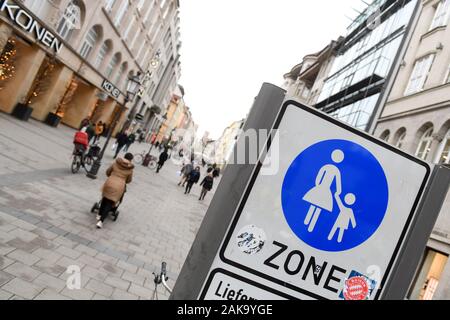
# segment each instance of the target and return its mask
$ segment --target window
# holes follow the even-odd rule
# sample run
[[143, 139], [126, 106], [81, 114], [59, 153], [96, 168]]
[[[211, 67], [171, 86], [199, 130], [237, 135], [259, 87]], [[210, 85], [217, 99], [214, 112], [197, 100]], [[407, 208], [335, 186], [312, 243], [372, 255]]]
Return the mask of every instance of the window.
[[406, 133], [406, 129], [404, 128], [398, 131], [395, 138], [395, 146], [400, 149], [405, 145]]
[[120, 56], [119, 54], [115, 54], [108, 65], [106, 70], [105, 73], [106, 78], [110, 78], [114, 70], [119, 62], [120, 58]]
[[416, 156], [422, 160], [426, 160], [431, 150], [431, 146], [433, 141], [433, 128], [429, 128], [422, 136], [421, 140], [420, 140], [418, 148], [416, 152]]
[[146, 0], [139, 0], [139, 2], [137, 6], [138, 10], [141, 11], [142, 11], [144, 5]]
[[24, 3], [27, 8], [41, 19], [45, 19], [47, 14], [53, 9], [52, 5], [53, 4], [48, 1], [43, 2], [42, 0], [25, 0]]
[[447, 25], [450, 11], [450, 0], [443, 0], [441, 1], [440, 1], [437, 7], [436, 12], [431, 25], [430, 30], [434, 29], [438, 27]]
[[124, 37], [125, 40], [128, 36], [132, 28], [136, 22], [136, 18], [134, 16], [130, 21], [126, 30], [123, 37]]
[[81, 27], [81, 12], [80, 8], [75, 3], [71, 2], [66, 9], [58, 24], [56, 32], [65, 40], [69, 40], [73, 30]]
[[150, 18], [152, 11], [153, 5], [150, 5], [146, 13], [144, 20], [144, 24], [146, 25]]
[[144, 48], [146, 44], [146, 43], [147, 42], [143, 41], [137, 53], [136, 58], [137, 61], [140, 60], [141, 55]]
[[405, 95], [413, 94], [422, 90], [423, 89], [432, 65], [435, 55], [431, 54], [427, 56], [420, 59], [416, 62], [412, 73], [409, 82], [408, 86], [405, 92]]
[[109, 46], [105, 41], [101, 47], [97, 56], [96, 60], [94, 64], [95, 67], [101, 67], [102, 64], [109, 50]]
[[450, 83], [450, 65], [449, 65], [445, 79], [445, 80], [444, 84], [449, 83]]
[[105, 5], [105, 9], [107, 12], [111, 12], [114, 5], [116, 1], [117, 0], [107, 0]]
[[439, 154], [439, 158], [437, 160], [437, 162], [440, 164], [450, 164], [450, 131], [449, 129], [445, 137], [440, 146], [438, 156]]
[[80, 51], [80, 55], [84, 58], [87, 59], [95, 46], [96, 43], [98, 39], [98, 35], [95, 29], [93, 28], [92, 28], [87, 35], [85, 40]]
[[380, 139], [386, 142], [388, 142], [390, 138], [390, 132], [391, 131], [387, 130], [385, 131], [384, 131], [380, 137]]
[[126, 63], [123, 63], [120, 68], [118, 73], [117, 74], [115, 81], [116, 85], [119, 87], [120, 87], [120, 83], [119, 83], [121, 79], [127, 68], [127, 67]]
[[136, 42], [141, 33], [141, 31], [140, 30], [136, 30], [134, 37], [130, 44], [129, 43], [129, 48], [132, 49], [133, 49]]
[[115, 18], [114, 23], [115, 26], [119, 26], [121, 24], [123, 17], [124, 19], [125, 14], [128, 9], [129, 4], [129, 0], [122, 0], [121, 6], [120, 7]]

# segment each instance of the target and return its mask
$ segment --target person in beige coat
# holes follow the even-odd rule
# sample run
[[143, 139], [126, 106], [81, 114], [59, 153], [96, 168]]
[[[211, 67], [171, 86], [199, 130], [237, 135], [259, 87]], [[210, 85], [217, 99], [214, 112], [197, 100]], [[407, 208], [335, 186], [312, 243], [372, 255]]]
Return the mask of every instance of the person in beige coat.
[[134, 166], [132, 162], [133, 158], [133, 154], [129, 153], [125, 155], [124, 159], [120, 158], [116, 160], [110, 168], [106, 172], [108, 178], [102, 188], [102, 200], [99, 212], [98, 218], [97, 228], [101, 229], [103, 227], [103, 223], [112, 209], [116, 207], [121, 200], [126, 190], [126, 185], [132, 182]]

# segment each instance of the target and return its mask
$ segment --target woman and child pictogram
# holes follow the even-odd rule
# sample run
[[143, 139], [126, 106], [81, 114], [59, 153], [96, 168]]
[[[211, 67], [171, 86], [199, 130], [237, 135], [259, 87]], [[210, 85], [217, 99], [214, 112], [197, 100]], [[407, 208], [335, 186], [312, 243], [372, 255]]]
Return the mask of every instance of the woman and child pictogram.
[[[354, 213], [351, 207], [356, 203], [356, 196], [351, 193], [346, 194], [343, 202], [341, 198], [342, 192], [342, 181], [340, 169], [336, 165], [344, 161], [345, 155], [343, 151], [339, 150], [334, 150], [331, 156], [334, 163], [323, 166], [320, 170], [315, 181], [315, 185], [303, 198], [304, 201], [311, 204], [304, 223], [308, 228], [308, 232], [313, 233], [322, 211], [333, 213], [335, 201], [339, 209], [339, 213], [335, 223], [328, 237], [329, 242], [334, 239], [335, 235], [339, 230], [337, 242], [341, 244], [345, 232], [349, 229], [350, 223], [354, 229], [357, 225]], [[331, 189], [334, 181], [336, 186], [336, 191], [334, 195]]]

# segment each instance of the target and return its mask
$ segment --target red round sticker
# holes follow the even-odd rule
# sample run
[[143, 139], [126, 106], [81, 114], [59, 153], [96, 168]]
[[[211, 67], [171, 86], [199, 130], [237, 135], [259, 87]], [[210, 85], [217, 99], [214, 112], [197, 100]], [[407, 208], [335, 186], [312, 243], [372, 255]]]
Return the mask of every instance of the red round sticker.
[[369, 287], [366, 280], [362, 277], [354, 277], [345, 281], [345, 285], [344, 296], [346, 300], [364, 300], [368, 297], [369, 291]]

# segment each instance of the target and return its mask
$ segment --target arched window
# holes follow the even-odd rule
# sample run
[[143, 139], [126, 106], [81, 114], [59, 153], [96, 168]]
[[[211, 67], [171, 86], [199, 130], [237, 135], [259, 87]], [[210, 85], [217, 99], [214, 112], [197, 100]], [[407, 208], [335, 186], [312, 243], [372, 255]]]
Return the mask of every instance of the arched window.
[[440, 146], [439, 151], [439, 157], [437, 161], [440, 164], [450, 164], [450, 129], [449, 129], [446, 134]]
[[106, 56], [110, 50], [111, 47], [110, 46], [106, 40], [102, 45], [99, 51], [95, 61], [94, 66], [97, 68], [101, 67]]
[[121, 66], [115, 80], [115, 85], [116, 83], [117, 87], [121, 88], [121, 83], [120, 83], [124, 73], [126, 72], [127, 68], [127, 64], [126, 62], [121, 65]]
[[388, 142], [390, 138], [390, 131], [388, 130], [386, 130], [381, 134], [380, 139], [387, 142]]
[[72, 1], [67, 7], [57, 26], [57, 32], [64, 40], [68, 40], [72, 34], [73, 30], [80, 29], [81, 25], [81, 8]]
[[397, 148], [402, 149], [402, 148], [404, 145], [405, 140], [406, 136], [406, 129], [404, 128], [400, 128], [395, 135], [394, 139], [394, 143]]
[[87, 59], [95, 46], [96, 43], [99, 37], [99, 36], [94, 26], [88, 33], [82, 46], [80, 51], [80, 55], [84, 58]]
[[116, 53], [112, 58], [105, 72], [105, 76], [108, 78], [110, 78], [113, 72], [120, 61], [120, 53]]
[[422, 136], [419, 143], [416, 153], [417, 157], [423, 160], [427, 159], [429, 154], [430, 154], [432, 142], [433, 142], [433, 134], [434, 130], [433, 127], [432, 127], [425, 131], [425, 132]]

